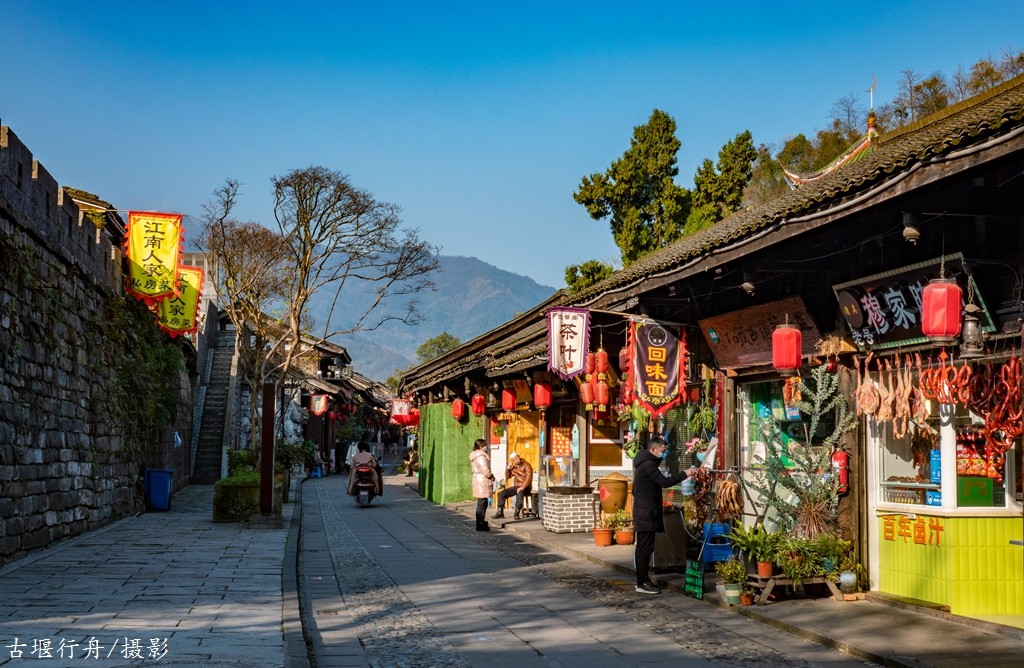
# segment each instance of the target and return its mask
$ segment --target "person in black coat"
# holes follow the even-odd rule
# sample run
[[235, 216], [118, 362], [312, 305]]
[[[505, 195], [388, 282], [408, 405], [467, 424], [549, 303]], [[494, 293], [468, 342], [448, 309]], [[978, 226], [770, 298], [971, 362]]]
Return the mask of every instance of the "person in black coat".
[[636, 593], [657, 594], [661, 591], [649, 578], [650, 563], [655, 547], [655, 534], [665, 532], [662, 503], [662, 489], [676, 485], [693, 473], [694, 468], [665, 477], [659, 469], [668, 448], [663, 438], [652, 438], [645, 449], [639, 452], [633, 459], [634, 476], [633, 481], [633, 499], [632, 516], [636, 539], [634, 559], [636, 575]]

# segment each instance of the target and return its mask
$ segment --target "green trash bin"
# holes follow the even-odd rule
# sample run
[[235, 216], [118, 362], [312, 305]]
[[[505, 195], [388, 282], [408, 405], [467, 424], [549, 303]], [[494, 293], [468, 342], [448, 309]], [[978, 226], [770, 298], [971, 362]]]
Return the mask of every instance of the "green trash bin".
[[144, 485], [149, 502], [154, 510], [163, 511], [169, 510], [174, 469], [146, 469], [144, 477]]

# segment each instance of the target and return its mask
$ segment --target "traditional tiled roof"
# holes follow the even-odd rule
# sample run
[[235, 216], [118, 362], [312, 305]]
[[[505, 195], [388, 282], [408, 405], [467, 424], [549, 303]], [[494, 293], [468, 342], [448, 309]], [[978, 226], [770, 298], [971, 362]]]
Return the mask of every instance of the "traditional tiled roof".
[[598, 306], [618, 303], [629, 290], [642, 291], [644, 282], [654, 277], [673, 275], [737, 243], [762, 236], [796, 218], [830, 210], [861, 197], [920, 164], [1008, 133], [1024, 125], [1024, 74], [990, 90], [905, 127], [872, 139], [870, 152], [863, 152], [853, 161], [766, 204], [735, 213], [719, 223], [650, 254], [569, 299], [562, 291], [524, 316], [517, 318], [433, 361], [407, 371], [403, 378], [405, 391], [417, 391], [473, 373], [495, 375], [543, 365], [546, 358], [546, 309], [559, 305]]
[[737, 212], [714, 225], [644, 257], [576, 296], [574, 302], [578, 304], [598, 303], [605, 293], [638, 283], [648, 277], [676, 270], [715, 251], [768, 230], [793, 218], [828, 209], [864, 193], [914, 165], [984, 141], [993, 136], [1005, 133], [1019, 126], [1024, 116], [1024, 74], [986, 92], [893, 132], [881, 135], [874, 141], [871, 153], [844, 167], [758, 207]]

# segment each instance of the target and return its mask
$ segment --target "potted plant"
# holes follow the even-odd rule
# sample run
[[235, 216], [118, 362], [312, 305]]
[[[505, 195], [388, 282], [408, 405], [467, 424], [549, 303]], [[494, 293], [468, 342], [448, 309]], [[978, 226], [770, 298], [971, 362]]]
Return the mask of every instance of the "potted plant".
[[722, 580], [725, 587], [725, 593], [727, 601], [730, 605], [736, 605], [739, 601], [742, 585], [746, 582], [747, 576], [745, 566], [735, 556], [730, 559], [716, 563], [715, 568], [716, 572]]
[[814, 576], [819, 568], [814, 548], [814, 544], [811, 540], [795, 536], [787, 535], [781, 539], [777, 548], [775, 560], [780, 567], [785, 577], [791, 579], [794, 587], [799, 587], [804, 580]]
[[841, 546], [841, 541], [837, 536], [827, 533], [821, 533], [814, 540], [814, 551], [817, 557], [817, 564], [821, 571], [822, 575], [829, 575], [835, 573], [837, 569], [840, 556]]
[[613, 530], [615, 544], [626, 545], [634, 544], [635, 534], [632, 524], [632, 518], [630, 513], [624, 509], [620, 509], [606, 519], [606, 525]]
[[606, 515], [598, 509], [598, 520], [597, 524], [592, 530], [594, 541], [596, 546], [608, 546], [612, 545], [612, 541], [614, 530], [609, 524], [609, 519], [612, 515]]
[[857, 590], [860, 576], [863, 571], [863, 566], [857, 560], [850, 540], [840, 539], [840, 547], [838, 564], [839, 576], [839, 586], [841, 591], [845, 594], [852, 594]]
[[728, 536], [729, 540], [736, 549], [749, 560], [756, 563], [758, 577], [764, 579], [771, 577], [774, 569], [774, 559], [777, 547], [783, 534], [775, 532], [767, 532], [761, 524], [756, 524], [750, 527], [737, 523], [732, 528]]
[[754, 603], [754, 597], [756, 594], [756, 590], [753, 586], [746, 584], [742, 586], [739, 599], [740, 599], [740, 604], [746, 606], [752, 606]]

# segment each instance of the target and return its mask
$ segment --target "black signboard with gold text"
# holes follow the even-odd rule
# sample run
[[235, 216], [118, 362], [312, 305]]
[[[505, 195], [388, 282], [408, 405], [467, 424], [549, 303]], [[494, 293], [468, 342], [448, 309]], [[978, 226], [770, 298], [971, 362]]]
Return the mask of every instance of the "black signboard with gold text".
[[849, 326], [854, 343], [861, 349], [882, 349], [928, 342], [921, 329], [921, 309], [924, 289], [929, 281], [943, 274], [945, 278], [955, 280], [962, 290], [965, 305], [969, 292], [973, 291], [974, 303], [982, 309], [980, 317], [983, 330], [987, 332], [995, 331], [995, 327], [973, 278], [964, 271], [962, 254], [956, 253], [941, 258], [862, 278], [833, 286], [841, 314]]

